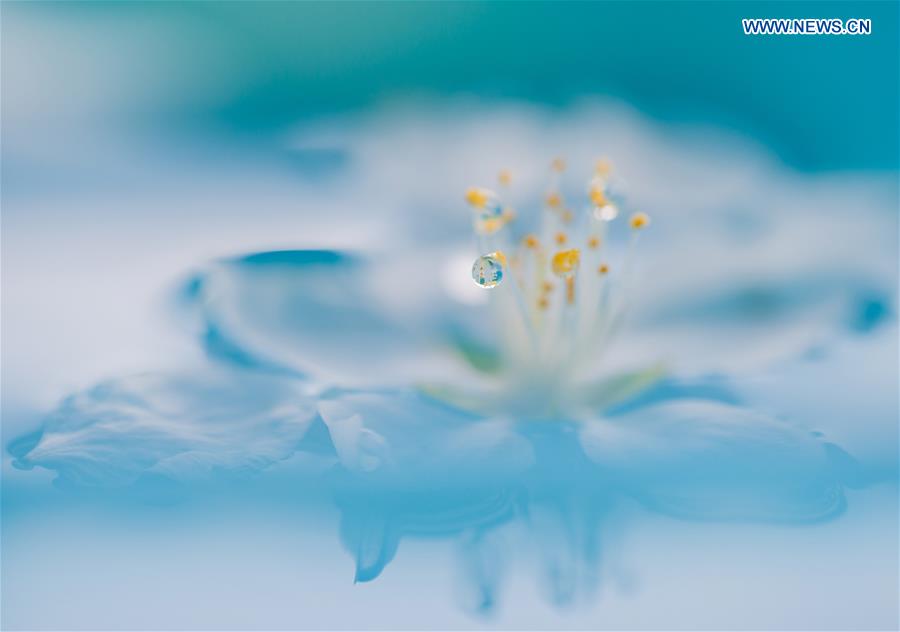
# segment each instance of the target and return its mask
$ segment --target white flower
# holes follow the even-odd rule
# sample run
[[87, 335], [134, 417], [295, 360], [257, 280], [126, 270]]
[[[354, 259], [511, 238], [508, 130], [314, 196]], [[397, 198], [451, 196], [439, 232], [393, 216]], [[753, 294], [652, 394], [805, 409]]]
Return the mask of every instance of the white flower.
[[[427, 120], [391, 119], [357, 135], [359, 187], [402, 191], [396, 208], [383, 219], [396, 228], [394, 241], [377, 251], [293, 250], [258, 252], [208, 264], [187, 283], [180, 297], [199, 338], [219, 368], [207, 373], [113, 381], [67, 399], [38, 432], [10, 444], [18, 466], [52, 468], [64, 484], [137, 487], [160, 481], [215, 483], [301, 455], [305, 465], [294, 473], [298, 490], [326, 486], [342, 510], [341, 538], [356, 560], [358, 581], [376, 578], [407, 534], [460, 535], [477, 591], [474, 607], [491, 607], [498, 577], [489, 571], [491, 533], [500, 525], [521, 520], [535, 528], [545, 555], [549, 595], [559, 603], [573, 599], [580, 588], [574, 578], [595, 562], [597, 525], [620, 498], [632, 498], [653, 510], [692, 519], [811, 521], [835, 516], [844, 506], [843, 485], [864, 482], [866, 470], [821, 435], [783, 420], [765, 401], [751, 379], [775, 360], [799, 358], [833, 339], [878, 328], [894, 308], [890, 248], [881, 234], [896, 218], [865, 209], [849, 214], [844, 189], [811, 201], [796, 197], [797, 187], [771, 176], [752, 151], [732, 162], [663, 140], [620, 111], [615, 126], [591, 109], [576, 113], [571, 128], [550, 130], [581, 159], [587, 140], [622, 152], [632, 188], [626, 200], [618, 171], [605, 161], [570, 181], [561, 162], [554, 162], [549, 182], [532, 186], [536, 170], [524, 151], [510, 154], [515, 168], [463, 195], [472, 209], [441, 215], [423, 201], [451, 207], [465, 189], [447, 191], [441, 179], [408, 180], [423, 167], [457, 178], [454, 168], [478, 171], [518, 133], [517, 148], [546, 142], [541, 124], [520, 111], [493, 120], [504, 133], [472, 117], [451, 130]], [[479, 244], [472, 250], [456, 231], [460, 219], [474, 226]], [[653, 209], [653, 227], [641, 245], [632, 238], [650, 222], [633, 204]], [[854, 257], [861, 241], [871, 245], [865, 257]], [[660, 182], [644, 191], [638, 185], [655, 176]], [[336, 192], [331, 203], [349, 203]]]

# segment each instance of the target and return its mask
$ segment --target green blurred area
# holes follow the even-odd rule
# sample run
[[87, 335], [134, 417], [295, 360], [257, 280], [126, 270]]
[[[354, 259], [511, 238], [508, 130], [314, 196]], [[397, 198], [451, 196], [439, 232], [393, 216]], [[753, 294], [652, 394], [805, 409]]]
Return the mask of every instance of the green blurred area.
[[[900, 58], [898, 1], [874, 2], [331, 2], [66, 3], [40, 3], [27, 11], [88, 23], [148, 22], [179, 52], [173, 91], [188, 84], [196, 99], [177, 100], [159, 111], [168, 119], [241, 133], [271, 131], [308, 117], [370, 107], [385, 100], [420, 95], [444, 97], [464, 94], [487, 99], [520, 99], [560, 107], [585, 97], [608, 96], [624, 99], [663, 121], [711, 122], [742, 130], [771, 147], [786, 161], [803, 169], [898, 168]], [[740, 22], [744, 17], [872, 18], [871, 36], [744, 36]], [[123, 48], [121, 55], [142, 56], [142, 50]]]

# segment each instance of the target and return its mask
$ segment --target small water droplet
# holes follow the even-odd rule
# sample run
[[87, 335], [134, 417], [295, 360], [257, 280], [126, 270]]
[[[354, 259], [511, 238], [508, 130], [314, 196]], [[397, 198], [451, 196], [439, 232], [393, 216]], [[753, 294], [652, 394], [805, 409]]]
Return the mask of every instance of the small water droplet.
[[503, 279], [503, 253], [496, 252], [478, 257], [474, 263], [472, 269], [472, 278], [478, 286], [485, 288], [492, 288], [497, 286]]
[[618, 215], [618, 210], [616, 206], [611, 204], [607, 204], [600, 207], [596, 207], [593, 212], [596, 219], [607, 222], [614, 220]]

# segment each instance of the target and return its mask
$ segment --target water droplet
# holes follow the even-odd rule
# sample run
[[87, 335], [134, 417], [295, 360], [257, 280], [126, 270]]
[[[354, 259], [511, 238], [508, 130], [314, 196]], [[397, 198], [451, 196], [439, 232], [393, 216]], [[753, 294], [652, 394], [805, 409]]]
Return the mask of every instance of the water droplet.
[[593, 212], [596, 219], [607, 222], [614, 220], [618, 215], [618, 209], [615, 205], [607, 204], [602, 206], [594, 208]]
[[505, 258], [503, 254], [499, 252], [496, 252], [481, 256], [474, 262], [472, 269], [472, 278], [478, 286], [485, 288], [492, 288], [497, 286], [503, 279], [503, 265]]

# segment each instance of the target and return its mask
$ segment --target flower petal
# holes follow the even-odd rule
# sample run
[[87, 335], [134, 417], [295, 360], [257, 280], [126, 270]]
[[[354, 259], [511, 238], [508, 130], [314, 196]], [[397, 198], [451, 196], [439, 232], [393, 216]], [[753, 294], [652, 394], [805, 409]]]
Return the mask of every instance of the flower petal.
[[682, 517], [701, 519], [736, 519], [778, 521], [808, 521], [824, 519], [841, 510], [844, 504], [841, 482], [826, 445], [811, 434], [767, 416], [727, 404], [690, 400], [655, 405], [629, 413], [588, 423], [582, 428], [581, 441], [586, 453], [610, 479], [611, 484], [636, 497], [654, 510]]
[[84, 392], [70, 396], [44, 422], [40, 433], [12, 447], [17, 468], [40, 466], [58, 472], [58, 483], [70, 485], [116, 487], [132, 484], [143, 478], [163, 476], [168, 479], [204, 479], [214, 473], [225, 476], [258, 471], [295, 453], [315, 418], [315, 408], [295, 384], [265, 376], [223, 373], [211, 375], [145, 375], [104, 382]]
[[318, 403], [318, 410], [328, 429], [342, 464], [351, 472], [370, 472], [375, 480], [389, 480], [402, 485], [417, 485], [426, 480], [452, 479], [458, 484], [487, 474], [495, 481], [529, 466], [534, 458], [528, 441], [516, 432], [513, 423], [502, 420], [485, 420], [444, 405], [414, 391], [341, 391], [325, 395]]
[[447, 325], [441, 301], [432, 295], [429, 284], [411, 274], [415, 267], [404, 261], [405, 267], [395, 271], [389, 261], [380, 266], [369, 260], [324, 249], [262, 252], [218, 262], [191, 280], [184, 295], [187, 305], [200, 319], [201, 335], [207, 349], [214, 357], [239, 365], [317, 377], [345, 385], [402, 383], [431, 374], [444, 375], [453, 368], [438, 332]]

